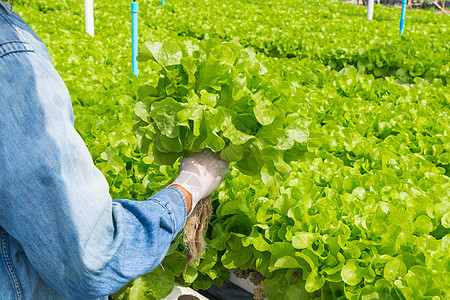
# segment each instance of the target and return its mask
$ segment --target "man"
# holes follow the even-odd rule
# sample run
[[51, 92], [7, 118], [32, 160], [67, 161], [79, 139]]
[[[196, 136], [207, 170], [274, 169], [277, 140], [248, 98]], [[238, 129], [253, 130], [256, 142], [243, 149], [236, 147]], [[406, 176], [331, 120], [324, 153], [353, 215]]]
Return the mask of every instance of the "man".
[[212, 193], [219, 185], [228, 171], [229, 164], [210, 151], [204, 151], [182, 161], [178, 177], [172, 185], [145, 201], [133, 201], [125, 199], [111, 200], [107, 182], [99, 170], [95, 167], [84, 143], [73, 127], [73, 115], [69, 94], [63, 82], [51, 63], [47, 49], [27, 24], [4, 2], [0, 2], [0, 300], [19, 299], [103, 299], [134, 278], [151, 271], [162, 261], [171, 242], [185, 224], [186, 216], [200, 199]]

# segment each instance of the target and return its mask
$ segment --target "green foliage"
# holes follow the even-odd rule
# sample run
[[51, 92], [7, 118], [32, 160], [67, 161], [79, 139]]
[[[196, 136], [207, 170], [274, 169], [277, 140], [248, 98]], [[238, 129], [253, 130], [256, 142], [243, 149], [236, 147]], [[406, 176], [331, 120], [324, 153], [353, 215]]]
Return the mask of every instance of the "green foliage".
[[402, 35], [398, 35], [400, 14], [398, 9], [381, 5], [375, 7], [373, 21], [366, 20], [367, 8], [363, 6], [348, 5], [338, 1], [296, 1], [288, 0], [266, 1], [234, 1], [222, 2], [204, 0], [200, 1], [168, 1], [164, 7], [155, 2], [143, 9], [146, 16], [144, 23], [151, 28], [168, 28], [181, 36], [199, 39], [210, 38], [219, 38], [227, 41], [238, 40], [244, 47], [250, 47], [270, 57], [306, 58], [318, 61], [338, 71], [350, 65], [356, 67], [362, 72], [379, 77], [394, 76], [403, 82], [413, 82], [414, 77], [421, 77], [431, 81], [435, 78], [440, 78], [446, 85], [450, 80], [450, 42], [448, 38], [449, 22], [447, 15], [437, 16], [431, 12], [407, 10], [405, 30]]
[[[141, 41], [150, 41], [142, 48], [139, 79], [131, 73], [129, 1], [96, 2], [96, 39], [84, 35], [83, 2], [70, 0], [52, 1], [17, 1], [14, 8], [33, 28], [48, 46], [55, 66], [64, 80], [72, 96], [76, 128], [86, 142], [94, 161], [110, 183], [110, 193], [115, 198], [144, 199], [170, 183], [176, 175], [176, 166], [171, 165], [177, 158], [207, 147], [221, 152], [222, 157], [233, 162], [229, 174], [213, 198], [215, 212], [206, 237], [208, 245], [203, 257], [190, 265], [184, 275], [184, 245], [176, 239], [161, 266], [141, 278], [134, 280], [115, 295], [116, 299], [152, 299], [164, 297], [172, 290], [174, 280], [201, 290], [228, 280], [228, 268], [254, 269], [266, 277], [263, 283], [267, 299], [447, 299], [450, 294], [450, 165], [450, 111], [448, 18], [425, 12], [408, 11], [405, 32], [401, 38], [397, 34], [399, 10], [377, 6], [373, 22], [366, 21], [364, 8], [327, 1], [294, 1], [168, 2], [163, 8], [158, 1], [141, 3]], [[397, 85], [397, 79], [411, 84]]]
[[[215, 219], [207, 236], [209, 246], [204, 258], [229, 268], [254, 269], [267, 277], [264, 284], [267, 298], [299, 299], [336, 298], [357, 299], [361, 298], [408, 299], [442, 298], [450, 294], [446, 282], [450, 273], [447, 267], [450, 256], [447, 250], [449, 193], [450, 187], [448, 156], [450, 141], [445, 134], [450, 129], [449, 90], [438, 78], [431, 83], [417, 78], [414, 85], [398, 85], [393, 78], [377, 79], [350, 66], [338, 73], [312, 61], [289, 59], [274, 60], [260, 56], [254, 56], [273, 82], [281, 82], [278, 94], [292, 95], [294, 91], [303, 97], [291, 97], [291, 106], [304, 111], [303, 118], [289, 119], [282, 131], [274, 131], [275, 118], [266, 123], [256, 115], [252, 102], [235, 105], [234, 112], [246, 109], [253, 112], [259, 124], [256, 131], [245, 132], [270, 148], [260, 152], [262, 166], [259, 173], [244, 172], [239, 160], [233, 164], [233, 168], [218, 191]], [[189, 132], [203, 131], [202, 139], [213, 133], [218, 139], [224, 136], [224, 121], [217, 116], [196, 127], [195, 122], [186, 125], [187, 129], [174, 129], [184, 125], [182, 110], [203, 108], [203, 112], [218, 107], [223, 102], [222, 86], [207, 91], [208, 95], [215, 94], [214, 101], [201, 102], [201, 94], [196, 96], [197, 102], [190, 101], [189, 94], [198, 92], [194, 80], [186, 87], [189, 76], [181, 61], [193, 57], [198, 59], [198, 65], [209, 64], [205, 43], [214, 43], [206, 39], [196, 48], [194, 43], [145, 44], [141, 59], [161, 60], [167, 50], [178, 54], [179, 60], [160, 64], [160, 82], [154, 86], [141, 88], [142, 103], [139, 107], [136, 130], [142, 127], [155, 129], [153, 134], [147, 134], [150, 143], [157, 144], [155, 136], [176, 131], [190, 137]], [[292, 146], [284, 148], [287, 143], [282, 141], [282, 132], [299, 129], [302, 120], [308, 120], [307, 135]], [[214, 61], [232, 57], [229, 42], [214, 45]], [[189, 148], [194, 144], [181, 135], [179, 141], [185, 154], [201, 150]], [[267, 110], [276, 110], [285, 107], [269, 100]], [[158, 103], [158, 113], [152, 120], [153, 104]], [[228, 138], [216, 152], [234, 141]], [[234, 42], [233, 49], [244, 49]], [[196, 49], [190, 56], [187, 49]], [[249, 88], [256, 95], [259, 89]], [[245, 81], [246, 86], [252, 86], [251, 81]], [[196, 79], [203, 76], [193, 72]], [[192, 111], [188, 116], [199, 116]], [[425, 280], [429, 285], [418, 284]], [[164, 110], [176, 110], [168, 114]]]
[[172, 291], [173, 287], [174, 277], [173, 273], [169, 270], [165, 270], [160, 266], [159, 266], [151, 272], [145, 275], [135, 279], [128, 285], [124, 287], [115, 295], [115, 299], [120, 300], [134, 299], [139, 300], [155, 300], [160, 299], [168, 294]]

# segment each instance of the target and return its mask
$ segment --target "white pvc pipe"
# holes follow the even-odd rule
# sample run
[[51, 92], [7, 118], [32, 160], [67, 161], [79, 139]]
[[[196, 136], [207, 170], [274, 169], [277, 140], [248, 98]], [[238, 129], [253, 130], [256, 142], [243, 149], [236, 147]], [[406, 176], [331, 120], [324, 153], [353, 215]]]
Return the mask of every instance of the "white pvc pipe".
[[367, 18], [368, 20], [372, 20], [373, 18], [374, 2], [374, 0], [369, 0], [368, 3], [368, 9]]
[[93, 0], [86, 0], [84, 1], [85, 7], [85, 29], [86, 33], [87, 33], [94, 37], [94, 9]]

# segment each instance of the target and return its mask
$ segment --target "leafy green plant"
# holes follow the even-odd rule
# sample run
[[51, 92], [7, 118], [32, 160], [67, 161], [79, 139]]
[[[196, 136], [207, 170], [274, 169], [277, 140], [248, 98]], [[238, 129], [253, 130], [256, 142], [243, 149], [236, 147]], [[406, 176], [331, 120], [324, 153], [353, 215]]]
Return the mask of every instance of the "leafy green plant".
[[138, 61], [143, 62], [151, 59], [159, 64], [161, 77], [156, 85], [144, 85], [138, 91], [141, 101], [136, 104], [134, 112], [137, 122], [134, 127], [141, 150], [155, 159], [156, 163], [172, 165], [179, 157], [189, 155], [207, 148], [220, 153], [222, 159], [234, 162], [243, 173], [254, 175], [267, 172], [267, 168], [285, 173], [291, 170], [284, 160], [284, 151], [294, 149], [306, 141], [308, 137], [308, 103], [302, 93], [292, 84], [279, 78], [259, 62], [254, 50], [241, 47], [237, 42], [218, 42], [206, 39], [198, 44], [169, 41], [162, 44], [147, 42], [142, 48]]

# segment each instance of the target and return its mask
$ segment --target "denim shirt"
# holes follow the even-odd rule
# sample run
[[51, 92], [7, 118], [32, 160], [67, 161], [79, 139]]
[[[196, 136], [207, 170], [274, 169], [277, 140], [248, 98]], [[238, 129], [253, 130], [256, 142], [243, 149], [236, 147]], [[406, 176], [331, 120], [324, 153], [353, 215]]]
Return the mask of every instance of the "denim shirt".
[[172, 187], [167, 188], [145, 201], [133, 201], [125, 199], [111, 200], [107, 182], [101, 172], [95, 167], [85, 144], [73, 126], [73, 115], [69, 93], [57, 72], [53, 67], [46, 47], [27, 24], [13, 11], [10, 5], [0, 2], [0, 300], [36, 299], [40, 300], [63, 299], [104, 299], [131, 280], [154, 269], [162, 261], [172, 241], [185, 224], [186, 216], [185, 198], [179, 189]]

